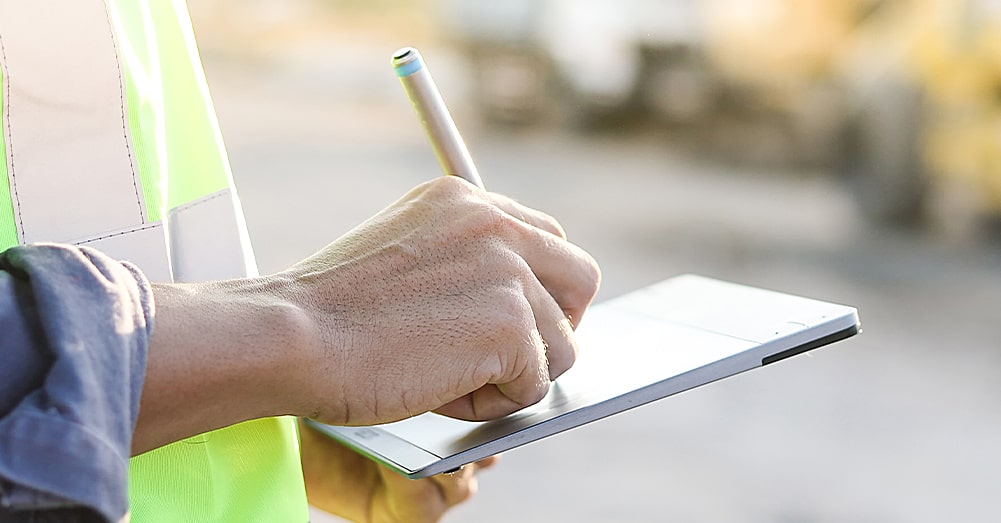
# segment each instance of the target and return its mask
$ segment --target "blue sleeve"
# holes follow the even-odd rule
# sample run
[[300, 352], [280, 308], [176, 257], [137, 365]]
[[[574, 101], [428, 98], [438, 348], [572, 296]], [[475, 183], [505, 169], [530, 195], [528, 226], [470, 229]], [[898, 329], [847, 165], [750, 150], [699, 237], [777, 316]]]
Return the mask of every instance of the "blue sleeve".
[[92, 249], [50, 244], [10, 248], [0, 254], [0, 518], [22, 516], [38, 511], [77, 509], [105, 521], [118, 521], [128, 512], [127, 483], [128, 461], [145, 370], [146, 353], [154, 316], [152, 293], [148, 282], [133, 265], [115, 261]]

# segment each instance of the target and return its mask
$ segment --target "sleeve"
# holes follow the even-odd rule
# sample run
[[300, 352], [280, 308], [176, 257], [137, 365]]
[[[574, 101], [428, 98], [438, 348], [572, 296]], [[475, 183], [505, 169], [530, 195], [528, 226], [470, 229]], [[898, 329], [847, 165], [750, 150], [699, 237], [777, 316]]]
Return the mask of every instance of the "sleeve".
[[153, 325], [154, 306], [150, 284], [136, 267], [114, 260], [90, 248], [51, 244], [10, 248], [0, 254], [0, 519], [15, 518], [34, 521], [29, 514], [45, 511], [50, 514], [77, 510], [81, 521], [119, 521], [128, 513], [127, 478], [132, 433], [135, 425], [145, 370], [146, 353]]

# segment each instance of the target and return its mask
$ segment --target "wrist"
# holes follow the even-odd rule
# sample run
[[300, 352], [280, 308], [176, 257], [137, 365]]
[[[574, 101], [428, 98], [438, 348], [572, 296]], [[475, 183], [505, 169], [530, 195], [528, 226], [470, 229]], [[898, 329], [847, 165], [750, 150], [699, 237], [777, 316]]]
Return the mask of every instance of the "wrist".
[[285, 415], [303, 416], [307, 413], [305, 397], [309, 397], [308, 377], [319, 362], [317, 356], [319, 342], [315, 321], [297, 298], [294, 280], [280, 275], [248, 279], [217, 282], [220, 297], [235, 306], [244, 317], [232, 324], [236, 327], [230, 339], [239, 345], [233, 348], [243, 359], [242, 366], [245, 379], [239, 380], [243, 396], [254, 399], [257, 408], [254, 417]]
[[297, 413], [297, 374], [304, 366], [310, 324], [297, 306], [282, 297], [283, 280], [268, 277], [194, 284], [155, 285], [156, 321], [151, 340], [138, 422], [134, 434], [133, 451], [137, 453], [197, 434], [250, 419]]
[[286, 271], [266, 278], [269, 291], [282, 305], [275, 310], [286, 329], [281, 339], [292, 356], [284, 362], [290, 376], [291, 387], [286, 383], [285, 391], [291, 393], [286, 403], [289, 407], [286, 414], [323, 420], [330, 423], [342, 423], [346, 421], [347, 410], [344, 391], [346, 387], [341, 348], [347, 346], [344, 339], [346, 330], [331, 302], [341, 294], [327, 278], [324, 282], [328, 285], [318, 285], [311, 270], [294, 267]]

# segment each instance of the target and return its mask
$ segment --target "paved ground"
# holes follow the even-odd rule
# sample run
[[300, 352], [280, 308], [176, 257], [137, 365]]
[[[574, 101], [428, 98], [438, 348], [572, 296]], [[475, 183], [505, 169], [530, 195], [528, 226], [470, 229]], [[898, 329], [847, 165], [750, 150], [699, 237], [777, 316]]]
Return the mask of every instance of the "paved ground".
[[[735, 522], [898, 522], [1001, 521], [1001, 250], [996, 239], [875, 231], [859, 219], [850, 200], [831, 179], [806, 173], [756, 172], [703, 163], [678, 151], [664, 133], [631, 132], [610, 136], [582, 136], [551, 130], [500, 132], [479, 128], [457, 95], [453, 104], [488, 187], [549, 211], [563, 222], [572, 239], [591, 251], [604, 267], [603, 297], [610, 297], [678, 273], [693, 272], [856, 305], [860, 310], [865, 333], [845, 343], [675, 397], [508, 453], [500, 466], [481, 475], [481, 494], [446, 518], [450, 522], [636, 521]], [[314, 251], [424, 179], [438, 174], [432, 155], [386, 64], [393, 45], [366, 45], [327, 55], [318, 67], [315, 54], [299, 64], [240, 64], [209, 55], [207, 68], [262, 271], [274, 271]], [[443, 51], [440, 83], [461, 94], [463, 81]]]

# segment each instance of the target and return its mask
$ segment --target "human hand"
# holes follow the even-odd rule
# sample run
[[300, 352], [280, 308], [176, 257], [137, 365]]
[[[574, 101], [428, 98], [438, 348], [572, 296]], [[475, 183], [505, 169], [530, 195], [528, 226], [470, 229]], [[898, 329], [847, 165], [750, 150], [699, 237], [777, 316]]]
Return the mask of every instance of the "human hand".
[[406, 478], [364, 457], [300, 422], [301, 457], [307, 496], [311, 505], [352, 521], [378, 523], [401, 522], [414, 523], [438, 521], [448, 509], [468, 499], [477, 491], [477, 472], [492, 465], [497, 459], [493, 457], [467, 465], [457, 472], [416, 480]]
[[314, 364], [301, 369], [307, 395], [295, 411], [331, 424], [364, 425], [398, 420], [433, 410], [453, 417], [478, 420], [496, 418], [541, 400], [553, 380], [571, 366], [577, 352], [572, 332], [597, 291], [601, 273], [590, 255], [566, 241], [564, 231], [554, 219], [501, 196], [484, 192], [455, 177], [440, 177], [419, 186], [386, 209], [314, 255], [276, 276], [288, 281], [286, 298], [300, 305], [313, 326]]
[[133, 435], [133, 453], [139, 453], [179, 439], [249, 419], [288, 414], [313, 417], [331, 424], [373, 424], [401, 419], [432, 410], [454, 417], [479, 420], [501, 416], [542, 399], [552, 380], [571, 366], [577, 354], [572, 332], [597, 290], [600, 276], [596, 262], [582, 250], [567, 242], [560, 226], [550, 217], [452, 177], [440, 177], [421, 186], [311, 258], [271, 276], [190, 284], [155, 284], [156, 324], [150, 343], [139, 417]]

